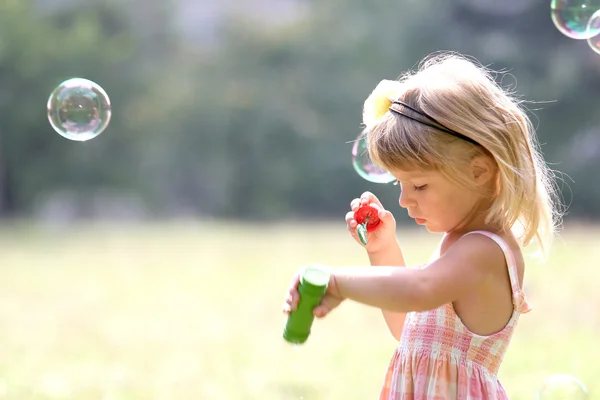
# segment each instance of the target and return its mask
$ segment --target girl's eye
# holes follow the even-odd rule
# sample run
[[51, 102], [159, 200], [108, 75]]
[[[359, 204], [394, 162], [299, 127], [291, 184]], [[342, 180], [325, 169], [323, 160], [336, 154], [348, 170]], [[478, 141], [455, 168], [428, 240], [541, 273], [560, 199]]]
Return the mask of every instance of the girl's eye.
[[[424, 190], [427, 186], [426, 183], [425, 185], [417, 186], [413, 186], [414, 190], [416, 191], [420, 191]], [[400, 184], [399, 180], [397, 180], [392, 183], [395, 186], [399, 186]]]

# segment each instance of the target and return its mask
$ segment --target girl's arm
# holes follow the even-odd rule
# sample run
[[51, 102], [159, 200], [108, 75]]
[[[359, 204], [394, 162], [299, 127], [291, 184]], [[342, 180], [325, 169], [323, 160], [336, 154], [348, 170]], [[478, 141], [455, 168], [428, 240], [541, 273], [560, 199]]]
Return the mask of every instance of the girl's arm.
[[[371, 266], [381, 266], [392, 265], [397, 267], [405, 267], [405, 261], [400, 246], [396, 243], [397, 245], [388, 250], [373, 254], [369, 254], [369, 258]], [[392, 336], [398, 341], [400, 340], [406, 316], [406, 312], [399, 312], [389, 311], [385, 309], [381, 309], [385, 321]]]
[[457, 300], [465, 293], [483, 284], [492, 274], [493, 268], [499, 263], [504, 264], [504, 256], [501, 249], [492, 241], [481, 235], [466, 235], [460, 239], [438, 259], [429, 264], [426, 268], [420, 269], [398, 268], [394, 266], [381, 266], [377, 268], [365, 267], [345, 267], [332, 269], [332, 281], [335, 293], [341, 299], [349, 299], [396, 314], [414, 311], [424, 311], [434, 309]]

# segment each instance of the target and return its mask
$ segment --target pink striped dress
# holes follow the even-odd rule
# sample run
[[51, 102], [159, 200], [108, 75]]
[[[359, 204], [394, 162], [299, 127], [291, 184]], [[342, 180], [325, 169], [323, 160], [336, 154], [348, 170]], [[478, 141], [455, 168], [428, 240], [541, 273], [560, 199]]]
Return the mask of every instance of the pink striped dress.
[[489, 400], [508, 399], [507, 395], [497, 376], [498, 370], [506, 352], [520, 315], [531, 310], [519, 285], [517, 266], [513, 253], [507, 243], [497, 235], [484, 231], [473, 231], [489, 237], [502, 248], [508, 268], [513, 295], [514, 310], [511, 318], [503, 330], [488, 336], [481, 336], [471, 332], [462, 322], [455, 312], [452, 303], [427, 312], [412, 312], [407, 314], [400, 342], [389, 365], [380, 395], [380, 400], [467, 400], [484, 399]]

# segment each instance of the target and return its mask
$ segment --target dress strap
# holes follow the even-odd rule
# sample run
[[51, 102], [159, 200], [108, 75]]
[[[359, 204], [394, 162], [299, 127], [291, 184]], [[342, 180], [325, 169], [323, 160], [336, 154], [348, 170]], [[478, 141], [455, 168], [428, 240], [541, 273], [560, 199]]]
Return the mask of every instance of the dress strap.
[[500, 247], [504, 254], [509, 274], [511, 288], [513, 295], [513, 303], [517, 311], [521, 313], [527, 313], [532, 309], [527, 303], [524, 293], [519, 284], [518, 271], [516, 260], [513, 252], [509, 245], [499, 235], [486, 231], [479, 230], [469, 232], [466, 234], [481, 234], [490, 238]]

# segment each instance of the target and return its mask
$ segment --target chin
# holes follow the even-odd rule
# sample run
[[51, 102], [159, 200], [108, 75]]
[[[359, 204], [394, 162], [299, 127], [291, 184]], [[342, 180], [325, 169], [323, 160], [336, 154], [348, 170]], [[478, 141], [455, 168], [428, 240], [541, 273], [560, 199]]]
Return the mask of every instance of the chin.
[[425, 224], [425, 228], [426, 228], [428, 232], [437, 234], [444, 233], [447, 231], [445, 230], [440, 228], [429, 224]]
[[445, 233], [445, 231], [438, 229], [434, 229], [426, 227], [427, 231], [430, 233], [438, 234], [443, 233]]

